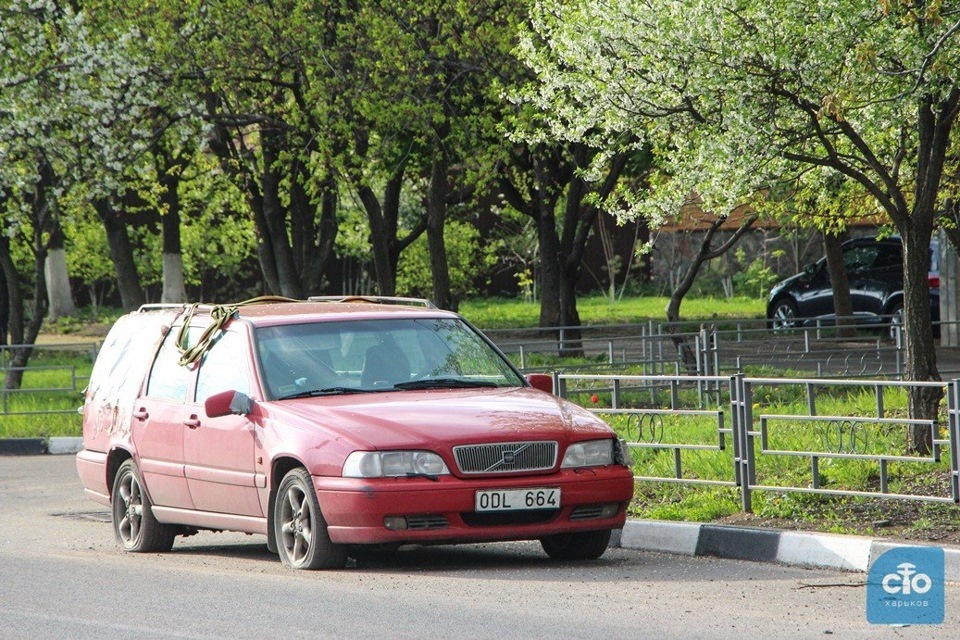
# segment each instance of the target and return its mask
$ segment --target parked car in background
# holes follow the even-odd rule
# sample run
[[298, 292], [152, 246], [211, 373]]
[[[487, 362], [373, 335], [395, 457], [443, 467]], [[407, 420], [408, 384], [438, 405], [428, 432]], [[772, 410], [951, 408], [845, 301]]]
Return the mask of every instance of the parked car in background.
[[623, 526], [634, 488], [625, 443], [595, 414], [551, 394], [552, 377], [542, 374], [521, 375], [490, 341], [458, 315], [428, 305], [388, 304], [396, 299], [351, 298], [343, 300], [286, 301], [230, 306], [147, 306], [120, 319], [108, 334], [91, 375], [84, 406], [84, 449], [77, 455], [77, 468], [88, 497], [111, 508], [115, 537], [122, 548], [131, 552], [169, 551], [176, 536], [207, 529], [263, 534], [285, 565], [298, 569], [338, 568], [357, 547], [534, 539], [553, 559], [595, 559], [606, 551], [612, 530]]
[[[890, 324], [892, 334], [903, 321], [903, 251], [900, 237], [881, 238], [869, 237], [848, 240], [842, 244], [843, 261], [848, 277], [852, 307], [858, 323], [871, 324]], [[820, 321], [830, 322], [835, 319], [833, 293], [824, 257], [797, 274], [777, 284], [771, 289], [767, 306], [767, 318], [772, 329], [784, 330]], [[928, 282], [930, 289], [931, 316], [934, 322], [939, 321], [939, 248], [936, 240], [931, 244]]]

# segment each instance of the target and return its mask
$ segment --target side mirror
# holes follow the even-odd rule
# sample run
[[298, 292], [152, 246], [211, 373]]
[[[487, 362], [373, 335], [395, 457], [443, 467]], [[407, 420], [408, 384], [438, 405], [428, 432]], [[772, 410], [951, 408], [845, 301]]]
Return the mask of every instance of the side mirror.
[[553, 394], [553, 378], [551, 375], [540, 373], [532, 373], [525, 376], [527, 381], [532, 387], [547, 393]]
[[230, 415], [245, 415], [250, 413], [253, 409], [253, 402], [251, 398], [244, 393], [230, 390], [211, 395], [205, 401], [204, 405], [207, 416], [212, 418]]

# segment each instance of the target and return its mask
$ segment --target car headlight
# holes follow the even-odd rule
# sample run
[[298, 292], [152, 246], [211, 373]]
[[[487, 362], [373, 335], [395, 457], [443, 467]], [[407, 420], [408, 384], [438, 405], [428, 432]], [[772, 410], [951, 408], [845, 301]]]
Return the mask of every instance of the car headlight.
[[563, 468], [609, 465], [614, 463], [614, 439], [605, 439], [577, 443], [570, 445], [567, 450], [562, 463]]
[[423, 476], [436, 476], [450, 474], [448, 469], [440, 456], [434, 453], [426, 451], [402, 451], [368, 452], [359, 451], [350, 454], [344, 464], [342, 473], [343, 477], [366, 478], [382, 477]]

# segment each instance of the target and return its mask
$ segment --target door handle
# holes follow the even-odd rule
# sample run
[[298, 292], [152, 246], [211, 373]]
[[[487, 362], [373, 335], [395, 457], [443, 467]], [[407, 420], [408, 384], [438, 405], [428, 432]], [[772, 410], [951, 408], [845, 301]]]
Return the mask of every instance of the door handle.
[[141, 421], [145, 420], [149, 418], [149, 413], [145, 409], [141, 408], [133, 413], [133, 417]]
[[197, 416], [193, 415], [188, 419], [183, 421], [183, 424], [192, 429], [195, 429], [199, 427], [201, 423]]

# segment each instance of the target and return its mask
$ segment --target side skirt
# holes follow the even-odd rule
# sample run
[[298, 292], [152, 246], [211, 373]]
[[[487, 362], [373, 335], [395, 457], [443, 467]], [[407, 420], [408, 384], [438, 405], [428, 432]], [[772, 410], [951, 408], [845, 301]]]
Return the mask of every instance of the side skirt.
[[202, 529], [209, 529], [233, 531], [245, 533], [268, 535], [268, 523], [266, 518], [206, 512], [167, 507], [153, 506], [152, 510], [157, 520], [162, 523], [186, 525]]

